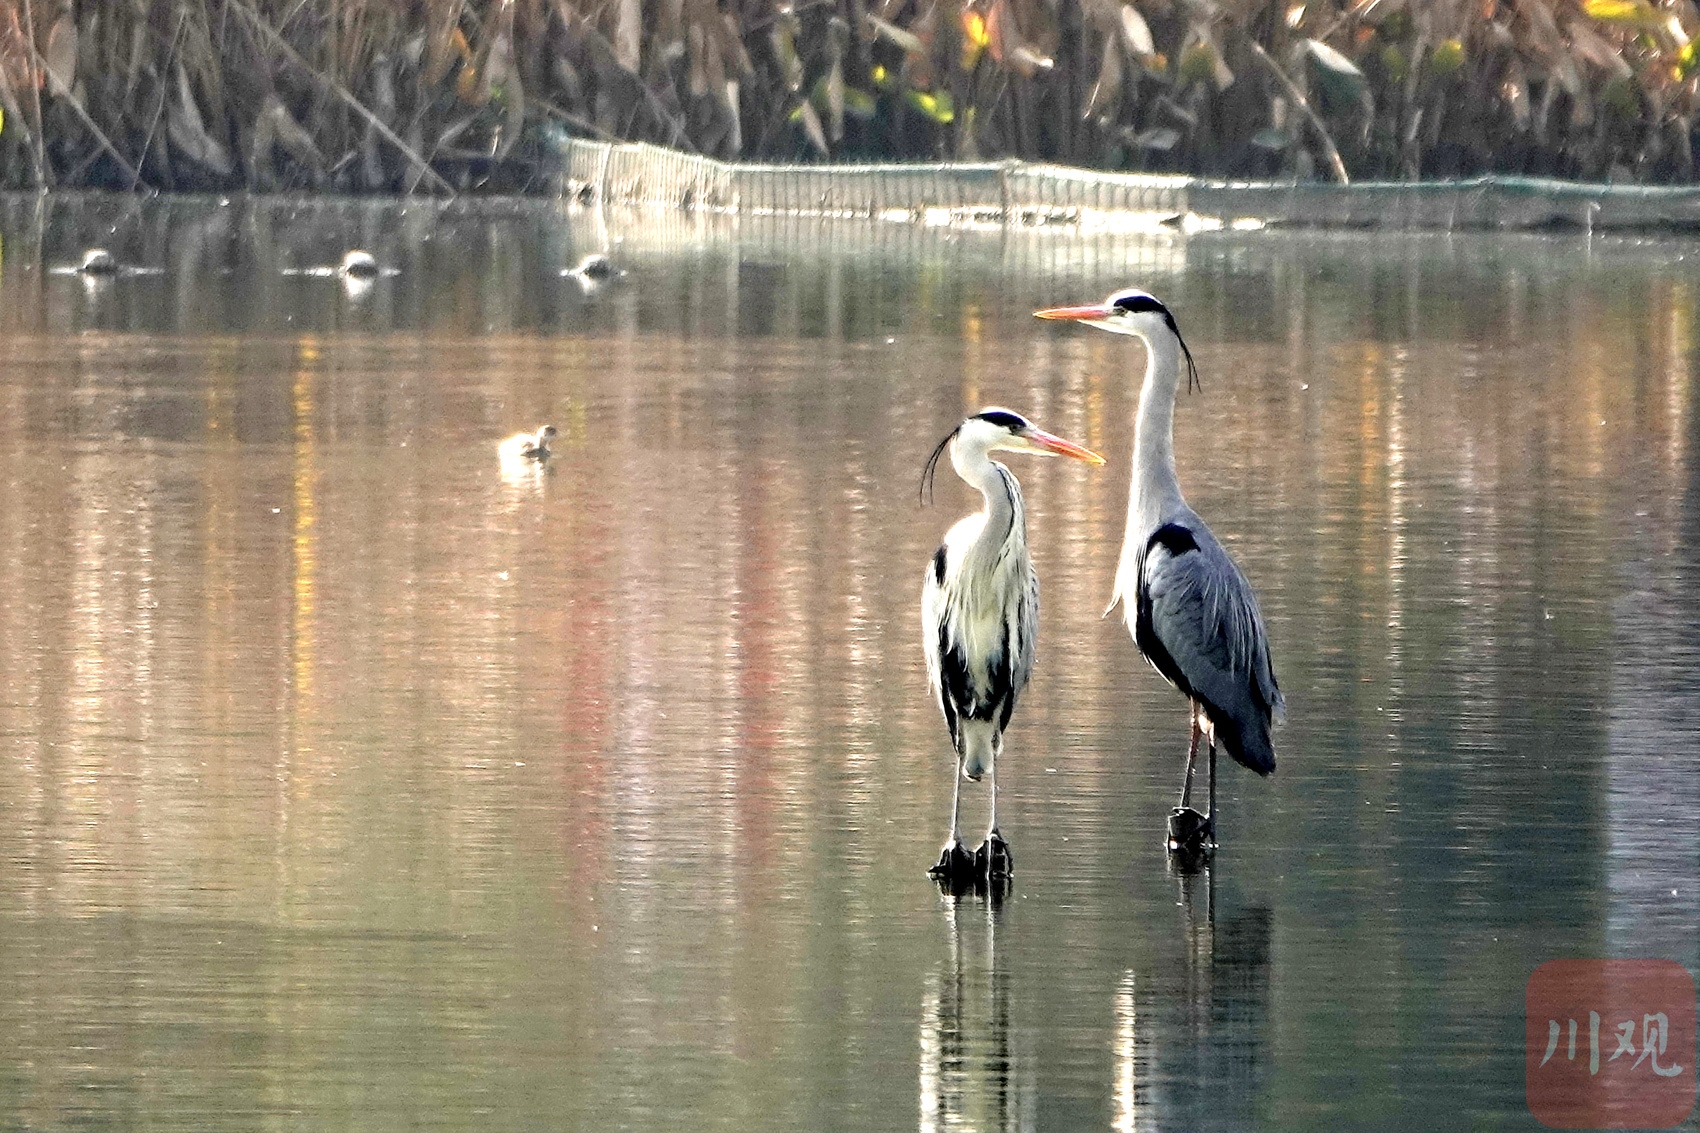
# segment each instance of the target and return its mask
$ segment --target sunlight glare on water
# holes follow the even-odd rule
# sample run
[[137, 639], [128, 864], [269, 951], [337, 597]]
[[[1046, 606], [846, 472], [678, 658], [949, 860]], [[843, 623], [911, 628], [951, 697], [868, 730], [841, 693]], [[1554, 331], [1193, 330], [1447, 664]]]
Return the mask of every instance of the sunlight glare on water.
[[[1385, 1128], [1438, 1112], [1472, 1124], [1533, 1123], [1524, 1110], [1522, 988], [1534, 966], [1556, 956], [1659, 955], [1699, 969], [1700, 506], [1695, 244], [1618, 238], [1205, 233], [1144, 238], [608, 216], [540, 204], [152, 203], [69, 197], [0, 201], [0, 973], [0, 1126], [897, 1129]], [[1181, 482], [1259, 591], [1289, 712], [1271, 781], [1223, 763], [1221, 850], [1202, 874], [1171, 869], [1160, 843], [1186, 749], [1186, 709], [1104, 612], [1119, 554], [1141, 351], [1133, 340], [1032, 320], [1035, 307], [1095, 299], [1123, 284], [1147, 286], [1175, 309], [1204, 381], [1176, 410]], [[967, 411], [1001, 403], [1111, 458], [1107, 469], [1016, 456], [1043, 593], [1039, 660], [1001, 761], [1000, 819], [1019, 864], [1007, 899], [945, 898], [925, 878], [949, 822], [951, 763], [918, 648], [920, 575], [942, 533], [978, 500], [946, 470], [929, 509], [916, 500], [925, 456]], [[43, 272], [96, 243], [163, 272], [96, 280]], [[560, 431], [547, 466], [502, 468], [495, 442], [550, 422]], [[307, 272], [356, 245], [397, 271], [362, 286]], [[560, 272], [604, 249], [626, 274], [596, 286]], [[978, 840], [986, 798], [966, 788], [963, 827]]]

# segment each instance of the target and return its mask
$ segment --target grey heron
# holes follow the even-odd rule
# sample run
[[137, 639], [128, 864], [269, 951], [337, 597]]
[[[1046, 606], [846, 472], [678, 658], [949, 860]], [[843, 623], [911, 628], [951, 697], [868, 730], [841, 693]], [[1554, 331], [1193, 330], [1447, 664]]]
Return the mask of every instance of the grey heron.
[[[926, 570], [921, 600], [923, 644], [930, 683], [949, 730], [956, 759], [950, 837], [930, 874], [951, 882], [1008, 877], [1014, 860], [996, 822], [996, 759], [1002, 748], [1002, 735], [1034, 663], [1039, 598], [1038, 580], [1028, 551], [1023, 497], [1015, 475], [989, 455], [994, 451], [1058, 454], [1101, 466], [1105, 461], [1097, 454], [1036, 428], [1020, 414], [990, 407], [964, 420], [936, 446], [922, 475], [924, 496], [947, 449], [956, 474], [982, 494], [985, 508], [953, 524]], [[961, 780], [991, 774], [990, 821], [986, 840], [973, 855], [962, 846], [958, 830]]]
[[[1108, 614], [1120, 603], [1138, 649], [1160, 674], [1188, 698], [1192, 710], [1189, 749], [1180, 804], [1170, 814], [1168, 828], [1170, 849], [1201, 849], [1214, 845], [1216, 748], [1219, 741], [1237, 762], [1265, 777], [1277, 766], [1270, 727], [1285, 712], [1256, 595], [1237, 565], [1182, 496], [1174, 465], [1173, 415], [1184, 356], [1190, 389], [1197, 381], [1196, 365], [1169, 308], [1143, 290], [1126, 288], [1095, 304], [1036, 311], [1039, 318], [1074, 321], [1143, 340], [1148, 360], [1138, 405], [1131, 486], [1124, 540]], [[1209, 744], [1209, 805], [1202, 816], [1191, 805], [1193, 774], [1201, 734]]]

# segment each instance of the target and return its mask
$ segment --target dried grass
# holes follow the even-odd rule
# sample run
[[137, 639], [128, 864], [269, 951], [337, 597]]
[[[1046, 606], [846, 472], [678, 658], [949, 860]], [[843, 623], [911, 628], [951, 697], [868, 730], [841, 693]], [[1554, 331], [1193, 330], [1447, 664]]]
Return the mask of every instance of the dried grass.
[[1692, 182], [1700, 26], [1695, 0], [794, 0], [111, 0], [10, 0], [0, 6], [0, 185], [83, 184], [174, 189], [303, 188], [390, 192], [488, 187], [519, 191], [537, 183], [562, 132], [648, 140], [717, 156], [774, 159], [1047, 159], [1098, 167], [1165, 169], [1233, 176], [1437, 177], [1492, 171], [1645, 182]]

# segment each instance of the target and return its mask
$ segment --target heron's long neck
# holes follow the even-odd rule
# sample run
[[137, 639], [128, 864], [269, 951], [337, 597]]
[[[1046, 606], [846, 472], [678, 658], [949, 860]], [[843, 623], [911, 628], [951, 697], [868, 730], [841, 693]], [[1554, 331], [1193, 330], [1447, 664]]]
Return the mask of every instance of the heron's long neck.
[[1013, 526], [1024, 521], [1021, 498], [1013, 477], [1000, 465], [983, 452], [958, 454], [954, 459], [957, 472], [964, 480], [981, 492], [985, 503], [985, 522], [978, 536], [967, 552], [968, 557], [988, 565], [995, 563], [1008, 539]]
[[1158, 334], [1146, 340], [1147, 366], [1139, 401], [1128, 513], [1129, 531], [1149, 532], [1157, 527], [1166, 516], [1185, 506], [1175, 469], [1173, 446], [1173, 414], [1180, 372], [1178, 341], [1172, 335]]

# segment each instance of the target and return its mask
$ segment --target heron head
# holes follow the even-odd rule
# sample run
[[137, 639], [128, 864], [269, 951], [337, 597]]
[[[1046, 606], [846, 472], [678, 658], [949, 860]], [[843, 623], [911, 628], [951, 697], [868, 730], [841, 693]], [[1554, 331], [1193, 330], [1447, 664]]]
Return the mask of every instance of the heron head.
[[923, 499], [927, 495], [939, 461], [948, 448], [953, 451], [953, 462], [958, 462], [962, 456], [986, 457], [993, 450], [1064, 456], [1101, 466], [1106, 460], [1097, 453], [1039, 429], [1023, 416], [1008, 409], [992, 407], [982, 410], [966, 419], [940, 441], [927, 462], [923, 479]]
[[967, 450], [1024, 452], [1041, 455], [1060, 455], [1097, 465], [1105, 464], [1105, 460], [1096, 453], [1039, 429], [1022, 415], [1006, 409], [991, 406], [968, 418], [958, 427], [956, 438], [959, 447]]
[[1200, 388], [1196, 365], [1172, 313], [1160, 300], [1140, 288], [1127, 288], [1112, 293], [1100, 303], [1042, 309], [1034, 313], [1041, 319], [1079, 322], [1118, 334], [1137, 336], [1149, 343], [1159, 336], [1172, 337], [1178, 344], [1186, 360], [1188, 373], [1188, 389]]

